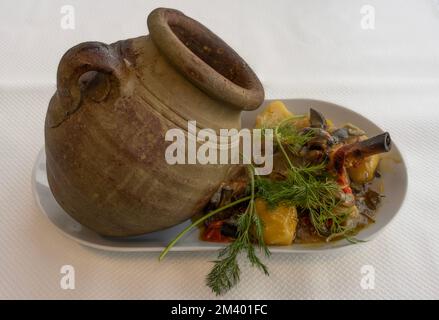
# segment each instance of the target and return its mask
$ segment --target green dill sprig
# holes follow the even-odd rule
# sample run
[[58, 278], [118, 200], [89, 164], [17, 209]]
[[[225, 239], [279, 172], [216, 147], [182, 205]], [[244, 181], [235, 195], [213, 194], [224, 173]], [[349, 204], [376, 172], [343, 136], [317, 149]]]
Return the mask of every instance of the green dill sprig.
[[[293, 155], [297, 155], [301, 148], [308, 142], [313, 138], [314, 134], [311, 130], [306, 132], [301, 131], [294, 125], [294, 121], [299, 118], [303, 118], [305, 116], [294, 116], [284, 119], [274, 128], [276, 140], [277, 145], [281, 148], [286, 147]], [[286, 154], [284, 149], [283, 151], [284, 155], [289, 158]]]
[[[286, 119], [277, 126], [274, 131], [275, 138], [278, 146], [289, 166], [287, 173], [287, 177], [285, 181], [272, 181], [265, 179], [259, 180], [257, 185], [258, 195], [266, 200], [268, 204], [273, 206], [282, 202], [290, 203], [292, 205], [308, 210], [311, 222], [317, 232], [321, 236], [326, 236], [328, 241], [334, 237], [342, 236], [353, 230], [348, 229], [344, 224], [350, 213], [349, 207], [336, 213], [336, 208], [340, 208], [340, 202], [337, 198], [337, 194], [340, 189], [335, 180], [325, 172], [325, 163], [301, 167], [294, 166], [285, 148], [286, 145], [289, 151], [295, 154], [295, 150], [299, 150], [308, 141], [313, 137], [311, 132], [304, 136], [293, 129], [284, 129], [289, 127], [284, 125], [290, 119]], [[289, 140], [299, 143], [291, 147], [287, 143]]]
[[257, 255], [253, 242], [256, 242], [257, 247], [268, 257], [270, 252], [263, 239], [263, 224], [256, 212], [255, 205], [255, 187], [254, 170], [253, 166], [249, 165], [248, 169], [250, 180], [250, 195], [249, 195], [217, 209], [203, 216], [188, 226], [175, 237], [166, 247], [160, 255], [159, 260], [161, 261], [175, 244], [186, 234], [195, 227], [214, 215], [238, 204], [248, 201], [247, 207], [244, 213], [239, 216], [237, 221], [238, 229], [238, 233], [237, 238], [223, 249], [220, 250], [218, 257], [213, 268], [207, 277], [206, 281], [208, 286], [218, 295], [222, 294], [228, 291], [239, 281], [240, 275], [240, 270], [237, 258], [240, 252], [246, 252], [251, 265], [263, 271], [264, 274], [269, 275], [268, 269], [261, 261]]
[[257, 196], [266, 200], [269, 206], [274, 207], [281, 203], [285, 203], [289, 205], [301, 207], [308, 209], [314, 209], [318, 208], [323, 204], [332, 205], [339, 188], [335, 181], [327, 178], [319, 178], [312, 174], [320, 171], [321, 165], [317, 165], [306, 167], [296, 167], [287, 171], [285, 180], [276, 181], [265, 178], [259, 179], [256, 183]]
[[[275, 144], [280, 148], [285, 148], [293, 155], [297, 155], [302, 147], [309, 141], [313, 138], [314, 134], [312, 131], [307, 131], [305, 132], [298, 129], [293, 121], [306, 117], [303, 115], [295, 115], [284, 119], [281, 121], [274, 127], [262, 127], [262, 135], [266, 136], [266, 129], [274, 130]], [[290, 161], [285, 149], [282, 151], [286, 157], [286, 161]]]
[[218, 295], [225, 293], [233, 287], [240, 280], [240, 269], [237, 259], [240, 252], [246, 252], [251, 265], [263, 271], [264, 275], [269, 275], [268, 269], [261, 261], [257, 255], [253, 242], [255, 239], [259, 249], [264, 252], [266, 256], [270, 255], [269, 249], [265, 244], [263, 237], [263, 224], [256, 212], [255, 207], [255, 189], [254, 168], [249, 166], [250, 185], [251, 193], [249, 203], [245, 212], [238, 217], [238, 229], [237, 238], [225, 248], [221, 250], [213, 268], [207, 277], [206, 281], [208, 286]]
[[206, 220], [211, 217], [227, 209], [251, 199], [251, 196], [246, 196], [217, 209], [212, 211], [205, 215], [201, 217], [197, 220], [188, 226], [177, 235], [165, 248], [162, 252], [159, 257], [159, 261], [163, 260], [166, 255], [171, 249], [181, 238], [195, 227], [199, 225]]

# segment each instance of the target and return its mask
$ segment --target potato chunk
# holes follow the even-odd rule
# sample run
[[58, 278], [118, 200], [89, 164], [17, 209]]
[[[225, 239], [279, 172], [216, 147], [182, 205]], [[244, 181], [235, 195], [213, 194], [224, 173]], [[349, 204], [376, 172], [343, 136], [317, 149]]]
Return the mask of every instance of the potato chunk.
[[357, 183], [363, 183], [370, 182], [374, 177], [380, 158], [379, 154], [373, 155], [364, 159], [353, 167], [348, 168], [348, 172], [351, 180]]
[[255, 128], [271, 128], [276, 126], [280, 122], [288, 117], [292, 117], [294, 115], [286, 107], [283, 102], [279, 101], [273, 101], [257, 116], [256, 121]]
[[255, 203], [256, 211], [258, 215], [264, 223], [264, 228], [263, 232], [264, 240], [267, 245], [291, 245], [296, 235], [296, 229], [298, 221], [296, 208], [292, 206], [279, 205], [273, 209], [268, 208], [266, 201], [262, 199], [256, 199]]

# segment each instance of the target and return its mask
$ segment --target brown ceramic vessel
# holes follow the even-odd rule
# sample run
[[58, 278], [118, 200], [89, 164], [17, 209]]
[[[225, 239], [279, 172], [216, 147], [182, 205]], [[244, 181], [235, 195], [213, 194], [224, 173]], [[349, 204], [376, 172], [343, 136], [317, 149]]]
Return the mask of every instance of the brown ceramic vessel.
[[158, 8], [147, 17], [150, 35], [116, 42], [109, 45], [98, 42], [81, 43], [67, 51], [60, 61], [57, 74], [57, 90], [50, 102], [46, 116], [45, 133], [48, 181], [53, 195], [65, 211], [83, 225], [105, 236], [134, 236], [166, 228], [179, 223], [199, 212], [222, 181], [230, 175], [231, 165], [168, 165], [164, 157], [166, 148], [170, 142], [165, 142], [165, 133], [172, 128], [187, 129], [187, 120], [196, 120], [198, 128], [240, 128], [240, 111], [256, 109], [263, 101], [264, 93], [261, 83], [243, 59], [222, 40], [201, 24], [176, 10]]

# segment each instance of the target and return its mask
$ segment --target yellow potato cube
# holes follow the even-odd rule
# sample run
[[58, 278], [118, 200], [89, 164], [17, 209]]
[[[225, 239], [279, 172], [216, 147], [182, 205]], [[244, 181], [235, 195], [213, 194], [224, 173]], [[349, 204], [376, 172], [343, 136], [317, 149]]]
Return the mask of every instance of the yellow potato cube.
[[364, 159], [359, 163], [352, 167], [348, 168], [348, 172], [351, 180], [357, 183], [364, 183], [369, 182], [374, 179], [375, 172], [379, 163], [380, 157], [377, 153], [377, 155], [373, 155]]
[[257, 116], [256, 121], [255, 128], [273, 128], [283, 120], [289, 117], [291, 117], [294, 115], [286, 107], [283, 102], [279, 101], [273, 101]]
[[334, 127], [334, 124], [332, 120], [330, 119], [326, 119], [326, 125], [329, 131], [330, 130]]
[[291, 245], [295, 237], [298, 220], [296, 207], [291, 206], [280, 205], [272, 209], [268, 208], [266, 201], [258, 198], [255, 201], [256, 212], [264, 224], [264, 228], [263, 232], [264, 240], [267, 245]]

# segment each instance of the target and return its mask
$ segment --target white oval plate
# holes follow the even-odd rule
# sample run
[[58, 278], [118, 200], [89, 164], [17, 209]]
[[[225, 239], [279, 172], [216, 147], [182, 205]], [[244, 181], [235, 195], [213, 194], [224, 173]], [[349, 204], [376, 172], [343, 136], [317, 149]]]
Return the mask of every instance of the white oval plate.
[[[81, 225], [68, 215], [58, 204], [52, 194], [48, 185], [46, 170], [46, 161], [44, 149], [38, 155], [33, 172], [32, 181], [32, 188], [37, 203], [41, 210], [54, 225], [66, 236], [86, 246], [111, 251], [162, 251], [167, 244], [185, 227], [190, 224], [189, 220], [177, 226], [161, 231], [152, 233], [142, 236], [120, 239], [112, 239], [103, 237]], [[384, 185], [385, 198], [377, 213], [376, 222], [361, 231], [355, 238], [366, 241], [371, 239], [379, 233], [397, 214], [404, 200], [407, 189], [407, 170], [401, 155], [394, 141], [392, 141], [392, 151], [385, 155], [383, 160], [390, 169], [382, 170], [382, 178]], [[379, 127], [364, 117], [348, 109], [328, 102], [304, 99], [282, 100], [290, 110], [297, 114], [307, 114], [310, 107], [320, 111], [337, 125], [341, 125], [347, 122], [351, 122], [366, 131], [370, 137], [384, 132]], [[199, 240], [199, 229], [194, 229], [173, 247], [173, 251], [197, 251], [216, 250], [222, 248], [223, 244], [210, 243]], [[290, 246], [270, 247], [271, 252], [310, 252], [331, 250], [348, 246], [352, 244], [346, 240], [340, 240], [335, 242], [308, 245], [294, 244]], [[258, 110], [243, 113], [242, 120], [242, 127], [253, 128], [256, 116], [270, 101], [266, 101]]]

